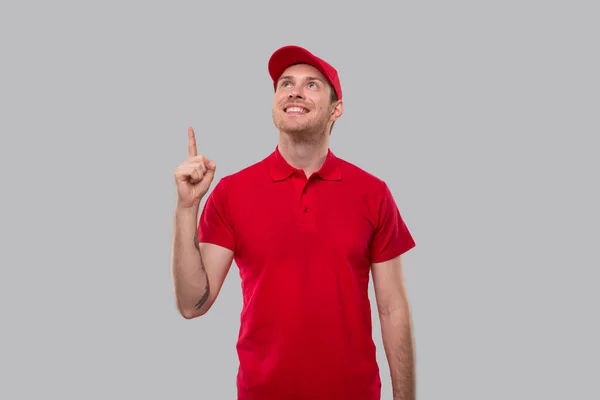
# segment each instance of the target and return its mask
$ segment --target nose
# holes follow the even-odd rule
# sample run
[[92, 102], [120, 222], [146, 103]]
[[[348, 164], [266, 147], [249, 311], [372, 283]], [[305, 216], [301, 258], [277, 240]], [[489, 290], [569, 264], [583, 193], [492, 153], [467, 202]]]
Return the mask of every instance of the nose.
[[294, 90], [290, 92], [288, 96], [290, 99], [293, 98], [303, 98], [302, 94], [298, 91], [296, 90]]

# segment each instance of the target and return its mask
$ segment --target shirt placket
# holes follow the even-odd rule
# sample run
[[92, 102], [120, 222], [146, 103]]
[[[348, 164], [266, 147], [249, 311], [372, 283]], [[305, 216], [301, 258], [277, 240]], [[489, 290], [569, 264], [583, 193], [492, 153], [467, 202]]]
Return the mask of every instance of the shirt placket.
[[300, 230], [304, 232], [314, 232], [316, 228], [316, 218], [314, 198], [314, 187], [315, 181], [311, 179], [307, 179], [304, 177], [299, 180], [300, 190], [299, 216], [300, 224]]

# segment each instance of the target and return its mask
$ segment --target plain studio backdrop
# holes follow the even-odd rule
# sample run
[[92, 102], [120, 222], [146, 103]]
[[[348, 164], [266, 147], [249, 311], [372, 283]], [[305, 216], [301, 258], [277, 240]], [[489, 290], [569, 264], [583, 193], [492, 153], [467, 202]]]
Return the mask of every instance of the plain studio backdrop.
[[[170, 257], [175, 190], [172, 172], [187, 156], [187, 126], [195, 127], [199, 152], [217, 161], [217, 180], [263, 158], [273, 150], [278, 136], [271, 119], [272, 89], [266, 66], [271, 52], [285, 44], [305, 46], [338, 67], [344, 92], [345, 113], [334, 127], [331, 144], [333, 152], [387, 181], [418, 246], [403, 256], [414, 325], [418, 399], [598, 399], [598, 311], [599, 99], [598, 4], [592, 1], [518, 1], [356, 2], [282, 2], [2, 2], [0, 9], [0, 107], [2, 205], [0, 399], [235, 399], [236, 349], [241, 303], [240, 276], [234, 263], [214, 308], [203, 318], [187, 321], [176, 312], [171, 282]], [[383, 383], [383, 399], [391, 399], [391, 383], [371, 286], [374, 332]]]

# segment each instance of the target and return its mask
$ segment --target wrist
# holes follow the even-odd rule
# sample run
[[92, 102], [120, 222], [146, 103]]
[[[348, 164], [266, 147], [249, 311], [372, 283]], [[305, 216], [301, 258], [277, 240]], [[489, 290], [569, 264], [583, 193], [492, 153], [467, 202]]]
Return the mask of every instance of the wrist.
[[198, 204], [190, 206], [177, 203], [175, 208], [175, 212], [176, 216], [185, 217], [197, 217], [199, 208]]

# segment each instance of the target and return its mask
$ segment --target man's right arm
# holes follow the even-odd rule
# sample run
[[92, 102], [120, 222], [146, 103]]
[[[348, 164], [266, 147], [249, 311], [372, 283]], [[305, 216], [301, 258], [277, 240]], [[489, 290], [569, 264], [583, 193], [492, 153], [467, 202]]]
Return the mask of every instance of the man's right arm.
[[172, 256], [172, 273], [177, 307], [182, 316], [188, 320], [205, 314], [214, 303], [233, 261], [233, 251], [217, 245], [206, 243], [198, 244], [197, 233], [198, 208], [190, 208], [176, 207], [175, 211]]

